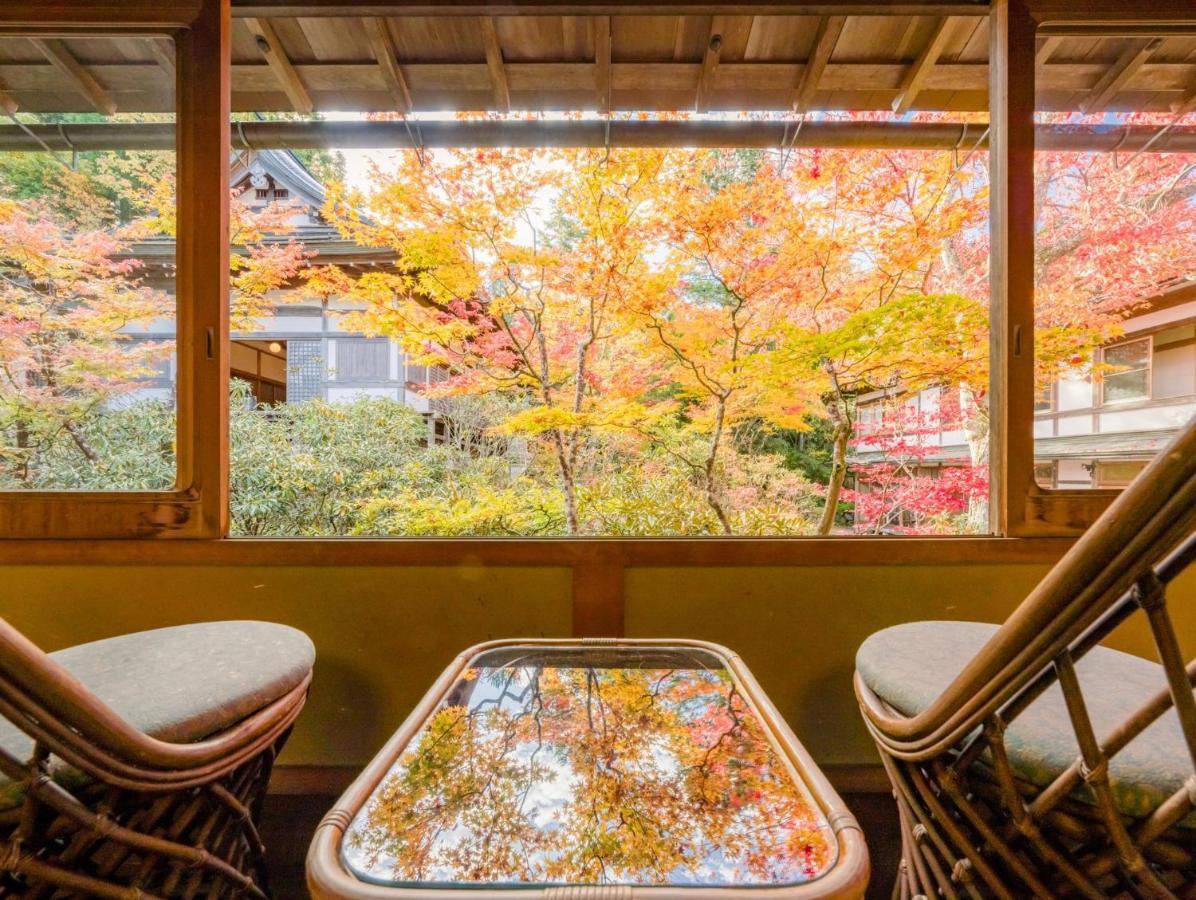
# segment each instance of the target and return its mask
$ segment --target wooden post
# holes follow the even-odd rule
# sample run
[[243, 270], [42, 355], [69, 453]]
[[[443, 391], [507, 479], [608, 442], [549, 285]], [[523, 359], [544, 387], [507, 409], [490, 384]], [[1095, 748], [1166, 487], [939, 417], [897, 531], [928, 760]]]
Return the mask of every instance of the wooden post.
[[207, 0], [194, 26], [183, 32], [176, 92], [179, 122], [177, 199], [179, 228], [177, 244], [179, 486], [196, 494], [200, 501], [198, 532], [205, 537], [221, 537], [226, 533], [228, 517], [229, 226], [230, 13], [230, 0]]
[[616, 547], [606, 551], [599, 544], [572, 568], [572, 633], [574, 637], [621, 637], [624, 633], [624, 573], [623, 560]]
[[989, 137], [991, 265], [990, 280], [990, 372], [989, 413], [990, 529], [997, 534], [1018, 534], [1025, 520], [1026, 499], [1033, 487], [1034, 303], [1034, 177], [1035, 25], [1024, 0], [993, 0], [990, 21], [990, 112], [991, 132]]

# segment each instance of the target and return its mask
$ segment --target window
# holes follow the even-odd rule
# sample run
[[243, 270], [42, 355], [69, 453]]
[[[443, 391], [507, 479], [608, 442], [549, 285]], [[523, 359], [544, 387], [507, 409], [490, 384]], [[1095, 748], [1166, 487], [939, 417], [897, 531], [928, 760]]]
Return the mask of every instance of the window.
[[[1028, 311], [1034, 330], [1033, 383], [1035, 396], [1032, 457], [1058, 463], [1052, 478], [1034, 477], [1039, 488], [1023, 506], [1038, 524], [1054, 528], [1059, 521], [1089, 522], [1109, 499], [1053, 495], [1052, 490], [1117, 490], [1130, 480], [1114, 473], [1129, 465], [1108, 460], [1129, 452], [1146, 459], [1158, 451], [1196, 412], [1196, 403], [1186, 402], [1196, 390], [1196, 348], [1187, 344], [1196, 316], [1196, 212], [1196, 153], [1167, 137], [1196, 123], [1196, 113], [1150, 92], [1144, 79], [1176, 59], [1177, 45], [1162, 26], [1152, 35], [1150, 22], [1139, 22], [1133, 39], [1089, 22], [1045, 21], [1037, 43], [1035, 81], [1034, 228], [1017, 239], [1033, 238], [1033, 248], [1013, 246], [1009, 252], [1034, 259], [1033, 309]], [[1111, 72], [1080, 98], [1049, 87], [1081, 60]], [[1110, 146], [1100, 136], [1118, 132], [1125, 140]]]
[[1120, 489], [1126, 487], [1148, 464], [1148, 460], [1100, 460], [1095, 463], [1095, 483], [1096, 488]]
[[1106, 372], [1101, 382], [1102, 403], [1111, 404], [1144, 400], [1150, 398], [1151, 341], [1148, 337], [1103, 348], [1101, 356]]
[[[172, 149], [108, 152], [47, 149], [35, 143], [32, 150], [0, 150], [0, 393], [0, 491], [170, 491], [176, 480], [174, 396], [168, 385], [175, 358], [175, 244], [166, 224], [175, 220], [176, 157]], [[29, 38], [0, 35], [0, 58], [24, 52], [33, 71], [73, 62], [87, 68], [125, 49], [154, 69], [154, 52], [173, 53], [170, 41], [154, 37], [114, 39], [91, 35]], [[59, 125], [87, 119], [115, 129], [132, 118], [118, 113], [112, 95], [97, 87], [92, 93], [68, 92], [49, 101], [50, 111], [19, 114], [24, 128], [54, 130]], [[174, 128], [172, 78], [142, 82], [121, 101], [167, 111], [156, 116], [169, 136]], [[132, 465], [131, 443], [141, 444], [137, 465]]]
[[[624, 14], [587, 18], [588, 29], [610, 25], [615, 60], [634, 53], [650, 83], [631, 91], [621, 70], [600, 104], [614, 111], [609, 123], [593, 118], [593, 86], [573, 84], [597, 48], [532, 47], [541, 37], [498, 23], [512, 60], [543, 59], [550, 75], [518, 90], [518, 106], [585, 110], [552, 123], [496, 113], [483, 123], [428, 114], [447, 106], [493, 113], [510, 90], [412, 89], [391, 69], [366, 90], [353, 67], [376, 64], [374, 43], [350, 36], [310, 77], [274, 84], [256, 42], [232, 39], [233, 70], [220, 69], [209, 41], [144, 0], [130, 3], [131, 40], [177, 38], [185, 72], [201, 73], [178, 97], [183, 149], [180, 156], [174, 332], [187, 353], [170, 365], [178, 437], [173, 482], [110, 469], [116, 489], [144, 483], [112, 535], [133, 529], [212, 536], [224, 515], [222, 445], [205, 432], [226, 427], [227, 374], [262, 375], [230, 364], [225, 315], [239, 341], [268, 333], [288, 340], [286, 442], [301, 463], [320, 462], [339, 520], [301, 526], [316, 534], [557, 535], [798, 535], [905, 529], [926, 533], [1044, 532], [1085, 518], [1058, 513], [1071, 499], [1031, 488], [1035, 459], [1095, 465], [1102, 448], [1035, 454], [1033, 408], [1043, 413], [1039, 441], [1175, 430], [1192, 414], [1179, 294], [1190, 288], [1191, 167], [1165, 122], [1175, 90], [1139, 91], [1130, 72], [1077, 89], [1075, 65], [1114, 69], [1129, 37], [1056, 23], [1037, 51], [1038, 91], [1015, 91], [1025, 70], [1036, 2], [956, 14], [944, 31], [931, 18], [848, 13], [842, 34], [823, 23], [824, 74], [804, 22], [684, 13], [634, 21], [669, 52], [630, 47]], [[72, 43], [79, 22], [57, 40], [122, 92], [159, 91], [171, 78], [140, 79], [169, 52], [91, 54], [100, 41]], [[248, 202], [232, 209], [236, 254], [231, 313], [210, 308], [229, 278], [211, 219], [229, 177], [248, 198], [295, 197], [296, 206]], [[97, 105], [87, 80], [17, 105], [54, 151], [87, 159], [71, 139], [72, 121], [37, 119], [49, 94]], [[656, 192], [634, 206], [626, 241], [599, 242], [586, 195], [628, 199], [632, 189]], [[121, 107], [140, 116], [135, 138], [158, 151], [174, 144], [157, 99]], [[355, 130], [390, 136], [374, 156], [327, 147], [346, 119]], [[1024, 38], [996, 70], [991, 111], [986, 33]], [[618, 313], [577, 317], [600, 270]], [[227, 79], [239, 79], [236, 152], [224, 160]], [[275, 52], [307, 61], [311, 43], [282, 27]], [[407, 390], [405, 357], [428, 367], [427, 390]], [[1042, 136], [1035, 180], [1018, 171], [1033, 133]], [[143, 399], [144, 376], [129, 393], [94, 410], [124, 411]], [[1149, 226], [1124, 213], [1164, 189]], [[653, 66], [688, 66], [696, 82], [660, 81]], [[446, 65], [477, 65], [455, 45], [428, 54]], [[987, 327], [991, 294], [999, 359], [990, 376]], [[460, 202], [499, 183], [512, 187], [490, 205]], [[457, 457], [427, 436], [470, 433]], [[792, 66], [799, 83], [777, 97], [776, 66]], [[27, 64], [25, 47], [0, 51], [5, 73]], [[1169, 333], [1167, 341], [1135, 350], [1126, 334]], [[111, 213], [122, 223], [140, 220], [136, 206], [117, 198]], [[402, 134], [375, 111], [410, 107]], [[1000, 461], [992, 520], [988, 514], [989, 458]], [[554, 146], [523, 152], [537, 130], [552, 130]], [[479, 218], [453, 230], [435, 217], [445, 211]], [[1096, 125], [1128, 128], [1115, 151]], [[893, 89], [877, 88], [875, 64], [893, 68]], [[124, 153], [102, 129], [88, 146]], [[1118, 172], [1144, 193], [1108, 191]], [[712, 235], [725, 259], [692, 252]], [[743, 127], [749, 146], [728, 149], [727, 133]], [[1011, 221], [1032, 207], [1037, 186], [1040, 222]], [[716, 48], [725, 77], [708, 78], [711, 48]], [[902, 396], [872, 413], [862, 397]], [[250, 479], [239, 479], [233, 440], [233, 502]], [[999, 245], [989, 254], [989, 196]], [[912, 56], [930, 71], [896, 73]], [[56, 382], [41, 372], [26, 381], [39, 390]], [[207, 36], [219, 4], [204, 3]], [[635, 239], [637, 253], [611, 258]], [[584, 340], [587, 319], [603, 325]]]
[[[218, 20], [219, 6], [169, 7], [133, 0], [119, 8], [72, 4], [51, 17], [61, 33], [6, 22], [11, 7], [0, 6], [0, 60], [5, 64], [5, 103], [23, 126], [0, 153], [0, 201], [8, 240], [33, 227], [40, 237], [15, 254], [0, 252], [5, 281], [0, 347], [9, 381], [0, 391], [0, 533], [26, 537], [213, 537], [220, 533], [220, 448], [191, 424], [200, 406], [212, 427], [221, 427], [224, 391], [218, 387], [220, 345], [219, 274], [227, 253], [216, 202], [226, 183], [223, 167], [205, 164], [204, 149], [221, 146], [219, 45], [205, 39]], [[174, 96], [176, 70], [213, 72], [215, 90], [198, 91], [190, 84]], [[37, 306], [56, 305], [38, 329], [10, 327]], [[147, 129], [154, 136], [131, 147], [111, 139], [131, 129]], [[77, 134], [90, 128], [103, 137], [84, 148]], [[57, 261], [52, 268], [39, 268], [38, 257], [48, 253]]]
[[341, 382], [362, 381], [384, 381], [388, 379], [390, 370], [391, 342], [386, 340], [339, 339], [336, 343], [336, 379]]
[[1044, 487], [1052, 488], [1057, 486], [1057, 463], [1053, 461], [1035, 463], [1035, 479], [1038, 484]]

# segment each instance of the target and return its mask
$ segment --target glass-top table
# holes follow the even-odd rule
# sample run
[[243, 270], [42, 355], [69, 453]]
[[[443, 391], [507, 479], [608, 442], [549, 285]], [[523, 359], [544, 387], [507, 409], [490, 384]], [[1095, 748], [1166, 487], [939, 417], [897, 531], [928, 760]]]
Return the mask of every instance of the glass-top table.
[[522, 641], [483, 645], [461, 655], [323, 823], [309, 854], [309, 881], [315, 897], [394, 897], [487, 889], [509, 894], [569, 887], [576, 897], [587, 887], [657, 895], [764, 888], [790, 896], [862, 896], [868, 863], [857, 826], [738, 658], [722, 647], [694, 642], [598, 642]]

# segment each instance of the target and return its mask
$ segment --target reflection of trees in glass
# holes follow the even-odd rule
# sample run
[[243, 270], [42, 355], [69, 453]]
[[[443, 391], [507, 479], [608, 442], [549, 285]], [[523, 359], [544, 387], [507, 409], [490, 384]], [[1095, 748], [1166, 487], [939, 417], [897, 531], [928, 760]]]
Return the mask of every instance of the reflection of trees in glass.
[[767, 883], [803, 881], [818, 875], [832, 859], [821, 815], [807, 803], [774, 753], [757, 718], [724, 670], [515, 667], [471, 670], [417, 736], [351, 827], [347, 841], [355, 867], [376, 877], [413, 881], [641, 883]]

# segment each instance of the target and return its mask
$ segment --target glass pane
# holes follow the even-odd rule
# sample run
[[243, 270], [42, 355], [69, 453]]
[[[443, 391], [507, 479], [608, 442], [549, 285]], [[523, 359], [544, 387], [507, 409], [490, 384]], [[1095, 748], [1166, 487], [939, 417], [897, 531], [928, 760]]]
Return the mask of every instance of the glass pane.
[[[234, 141], [243, 145], [232, 165], [234, 244], [244, 265], [230, 298], [236, 340], [287, 340], [287, 402], [254, 419], [255, 396], [233, 404], [231, 525], [233, 534], [438, 536], [943, 534], [987, 532], [988, 189], [985, 152], [987, 17], [853, 16], [845, 27], [796, 16], [726, 15], [719, 56], [743, 81], [713, 80], [701, 114], [693, 90], [661, 73], [700, 69], [711, 25], [709, 16], [499, 17], [496, 37], [507, 59], [535, 60], [542, 77], [511, 91], [509, 115], [490, 109], [495, 94], [463, 83], [447, 61], [481, 35], [473, 18], [388, 19], [385, 34], [402, 60], [431, 67], [397, 91], [411, 111], [400, 119], [365, 35], [379, 23], [319, 19], [277, 35], [292, 60], [309, 60], [312, 46], [337, 48], [309, 87], [315, 116], [299, 115], [279, 83], [262, 78], [264, 55], [249, 31], [234, 23]], [[605, 130], [593, 91], [575, 87], [594, 50], [550, 35], [585, 35], [609, 24], [614, 60], [637, 60], [648, 83], [635, 87], [615, 61], [611, 130], [706, 128], [705, 148], [681, 135], [657, 148], [614, 138], [609, 152], [591, 139]], [[835, 63], [795, 95], [795, 85], [822, 40], [838, 47]], [[560, 127], [590, 129], [587, 140], [507, 140], [495, 134]], [[909, 92], [898, 76], [930, 47], [942, 66]], [[757, 127], [773, 139], [742, 148], [708, 137]], [[379, 74], [372, 84], [351, 76], [355, 65]], [[414, 150], [436, 129], [436, 149]]]
[[761, 886], [807, 882], [828, 871], [837, 858], [836, 841], [827, 821], [771, 742], [760, 719], [721, 660], [706, 653], [679, 649], [504, 648], [478, 657], [420, 729], [350, 825], [341, 849], [352, 872], [374, 883], [447, 885], [590, 884]]
[[175, 483], [175, 253], [173, 43], [167, 38], [74, 36], [0, 39], [0, 83], [18, 124], [4, 124], [0, 149], [0, 490], [162, 490]]
[[1101, 488], [1124, 488], [1147, 466], [1147, 461], [1122, 461], [1102, 460], [1097, 467], [1097, 486]]
[[1149, 373], [1145, 370], [1140, 370], [1114, 374], [1105, 376], [1103, 384], [1103, 398], [1105, 403], [1115, 403], [1146, 399], [1149, 395]]
[[1102, 354], [1105, 364], [1116, 369], [1137, 369], [1144, 368], [1149, 365], [1150, 353], [1150, 340], [1141, 340], [1119, 344], [1106, 348]]
[[[1196, 342], [1170, 342], [1196, 324], [1196, 153], [1191, 139], [1196, 113], [1185, 93], [1196, 78], [1192, 39], [1161, 29], [1157, 35], [1117, 32], [1068, 34], [1064, 23], [1052, 22], [1052, 35], [1038, 38], [1035, 259], [1036, 265], [1035, 325], [1036, 389], [1054, 392], [1055, 404], [1035, 406], [1035, 459], [1061, 489], [1123, 486], [1124, 479], [1102, 477], [1105, 466], [1130, 453], [1146, 459], [1159, 451], [1196, 412]], [[1081, 84], [1075, 77], [1082, 67], [1090, 74]], [[1167, 80], [1183, 72], [1184, 83]]]

